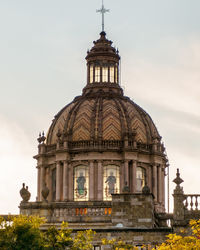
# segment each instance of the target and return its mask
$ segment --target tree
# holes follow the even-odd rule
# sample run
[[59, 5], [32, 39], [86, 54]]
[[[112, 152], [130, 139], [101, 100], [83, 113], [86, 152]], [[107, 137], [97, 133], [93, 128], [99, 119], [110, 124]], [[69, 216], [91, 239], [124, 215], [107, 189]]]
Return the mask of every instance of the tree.
[[68, 224], [64, 221], [61, 225], [61, 228], [59, 229], [55, 227], [50, 227], [47, 231], [43, 231], [40, 229], [41, 225], [45, 223], [45, 219], [35, 216], [28, 216], [20, 215], [16, 217], [9, 216], [7, 219], [0, 217], [0, 249], [3, 250], [59, 250], [63, 250], [67, 249], [74, 250], [88, 250], [92, 249], [92, 243], [93, 237], [95, 233], [92, 230], [80, 231], [73, 235], [72, 230], [68, 228]]
[[190, 250], [196, 250], [200, 249], [200, 220], [191, 220], [190, 223], [191, 230], [190, 231], [192, 230], [192, 234], [193, 235], [189, 236], [191, 233], [184, 230], [180, 231], [181, 235], [174, 234], [170, 234], [167, 236], [167, 240], [159, 246], [156, 247], [156, 250], [169, 250], [167, 249], [174, 250], [181, 250], [185, 249]]
[[43, 246], [42, 233], [39, 229], [40, 225], [44, 223], [44, 219], [42, 218], [31, 216], [29, 217], [20, 215], [19, 217], [14, 217], [8, 216], [7, 220], [1, 217], [0, 218], [0, 249], [4, 250], [22, 250], [20, 249], [27, 250], [38, 250], [43, 249]]

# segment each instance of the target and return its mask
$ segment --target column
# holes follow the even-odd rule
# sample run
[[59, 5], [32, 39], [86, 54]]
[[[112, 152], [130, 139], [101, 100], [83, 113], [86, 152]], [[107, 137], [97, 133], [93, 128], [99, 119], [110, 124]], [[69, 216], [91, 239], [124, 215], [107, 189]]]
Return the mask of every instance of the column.
[[38, 171], [37, 175], [38, 173], [37, 180], [37, 201], [40, 201], [40, 175], [41, 169], [38, 165], [37, 167]]
[[61, 190], [60, 186], [61, 188], [60, 182], [61, 168], [61, 166], [59, 162], [57, 162], [56, 165], [56, 201], [60, 201]]
[[67, 186], [68, 182], [67, 183], [68, 176], [68, 172], [67, 174], [68, 170], [68, 166], [67, 161], [64, 161], [63, 170], [63, 200], [67, 200], [68, 198], [68, 190]]
[[164, 206], [165, 204], [165, 169], [163, 165], [162, 167], [162, 202]]
[[155, 197], [155, 201], [157, 201], [157, 166], [155, 163], [153, 166], [153, 193]]
[[49, 193], [48, 197], [48, 201], [52, 201], [52, 170], [53, 169], [49, 168], [48, 183]]
[[74, 194], [73, 185], [74, 187], [73, 182], [74, 181], [73, 174], [73, 168], [71, 164], [72, 163], [68, 163], [68, 197], [69, 201], [73, 201]]
[[124, 189], [124, 183], [125, 185], [124, 180], [124, 163], [122, 160], [121, 164], [120, 173], [120, 192], [118, 193], [122, 193], [123, 187]]
[[162, 177], [162, 171], [161, 166], [158, 166], [158, 201], [161, 202], [162, 202], [162, 180], [163, 182]]
[[128, 160], [125, 160], [124, 163], [125, 177], [124, 175], [125, 179], [124, 182], [124, 186], [125, 186], [127, 182], [127, 186], [129, 186], [129, 171]]
[[43, 199], [41, 192], [44, 186], [45, 178], [45, 170], [44, 166], [41, 166], [40, 171], [41, 171], [40, 174], [40, 201], [44, 200]]
[[136, 191], [136, 177], [137, 163], [136, 161], [133, 161], [133, 166], [132, 164], [133, 169], [132, 174], [132, 187], [133, 193], [136, 193], [137, 189]]
[[94, 162], [92, 161], [90, 161], [89, 166], [89, 200], [94, 200]]
[[102, 162], [100, 161], [98, 161], [97, 172], [98, 181], [97, 196], [97, 200], [103, 200], [103, 191], [104, 193], [103, 186], [103, 169]]

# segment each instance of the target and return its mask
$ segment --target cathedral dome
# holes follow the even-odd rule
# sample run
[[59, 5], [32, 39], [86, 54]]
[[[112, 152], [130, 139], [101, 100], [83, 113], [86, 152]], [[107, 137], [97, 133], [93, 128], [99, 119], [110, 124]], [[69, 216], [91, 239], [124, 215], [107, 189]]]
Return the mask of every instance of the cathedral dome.
[[150, 116], [139, 106], [127, 97], [123, 95], [123, 91], [119, 84], [119, 63], [120, 57], [117, 50], [112, 46], [112, 42], [106, 39], [106, 35], [105, 32], [100, 32], [100, 39], [94, 41], [94, 45], [88, 53], [86, 57], [88, 70], [88, 75], [87, 84], [83, 91], [82, 95], [75, 98], [71, 103], [66, 106], [56, 115], [50, 128], [47, 138], [47, 145], [56, 144], [58, 140], [71, 142], [90, 141], [122, 141], [126, 140], [133, 142], [144, 144], [152, 144], [155, 139], [161, 140], [156, 128]]
[[126, 137], [131, 141], [135, 141], [139, 143], [152, 144], [154, 139], [160, 137], [156, 128], [151, 118], [142, 108], [125, 96], [111, 93], [107, 93], [102, 90], [90, 96], [84, 96], [76, 97], [73, 102], [72, 102], [62, 109], [55, 117], [49, 131], [47, 138], [47, 145], [55, 144], [59, 138], [63, 140], [74, 141], [97, 141], [101, 140], [106, 141], [123, 141]]

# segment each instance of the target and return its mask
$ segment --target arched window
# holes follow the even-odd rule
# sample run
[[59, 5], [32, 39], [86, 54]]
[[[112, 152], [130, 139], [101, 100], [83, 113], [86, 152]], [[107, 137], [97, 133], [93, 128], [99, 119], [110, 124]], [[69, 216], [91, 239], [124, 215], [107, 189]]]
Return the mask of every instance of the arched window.
[[108, 67], [104, 66], [102, 68], [102, 82], [108, 82]]
[[103, 196], [104, 200], [111, 200], [112, 198], [112, 193], [119, 193], [120, 184], [119, 171], [119, 167], [114, 165], [109, 165], [105, 167], [104, 168], [103, 185]]
[[113, 83], [114, 83], [114, 66], [110, 66], [110, 82]]
[[94, 67], [92, 63], [90, 66], [90, 83], [93, 83], [93, 79], [94, 75], [93, 76], [94, 71]]
[[118, 66], [116, 64], [115, 69], [115, 83], [118, 83]]
[[74, 200], [77, 201], [87, 201], [89, 198], [89, 184], [88, 171], [88, 167], [86, 166], [79, 166], [74, 169]]
[[100, 82], [100, 66], [95, 66], [95, 82]]
[[141, 192], [143, 187], [145, 186], [145, 183], [146, 173], [145, 169], [141, 167], [137, 167], [136, 174], [136, 190], [137, 192]]

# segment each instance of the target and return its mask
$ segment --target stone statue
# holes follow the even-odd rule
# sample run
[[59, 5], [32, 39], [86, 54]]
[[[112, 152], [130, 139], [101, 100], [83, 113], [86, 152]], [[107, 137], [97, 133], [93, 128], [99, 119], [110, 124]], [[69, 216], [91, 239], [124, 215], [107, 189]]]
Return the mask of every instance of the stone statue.
[[31, 194], [28, 190], [28, 186], [27, 185], [25, 189], [25, 183], [22, 184], [22, 189], [20, 190], [20, 194], [23, 200], [21, 201], [24, 202], [28, 202], [30, 198]]
[[110, 172], [110, 176], [108, 176], [105, 182], [106, 183], [108, 183], [109, 189], [108, 188], [108, 193], [111, 194], [115, 192], [115, 188], [116, 178], [113, 174], [113, 172]]
[[78, 192], [79, 195], [84, 195], [85, 187], [86, 178], [84, 177], [82, 172], [80, 172], [80, 175], [77, 179], [78, 188], [77, 186]]

